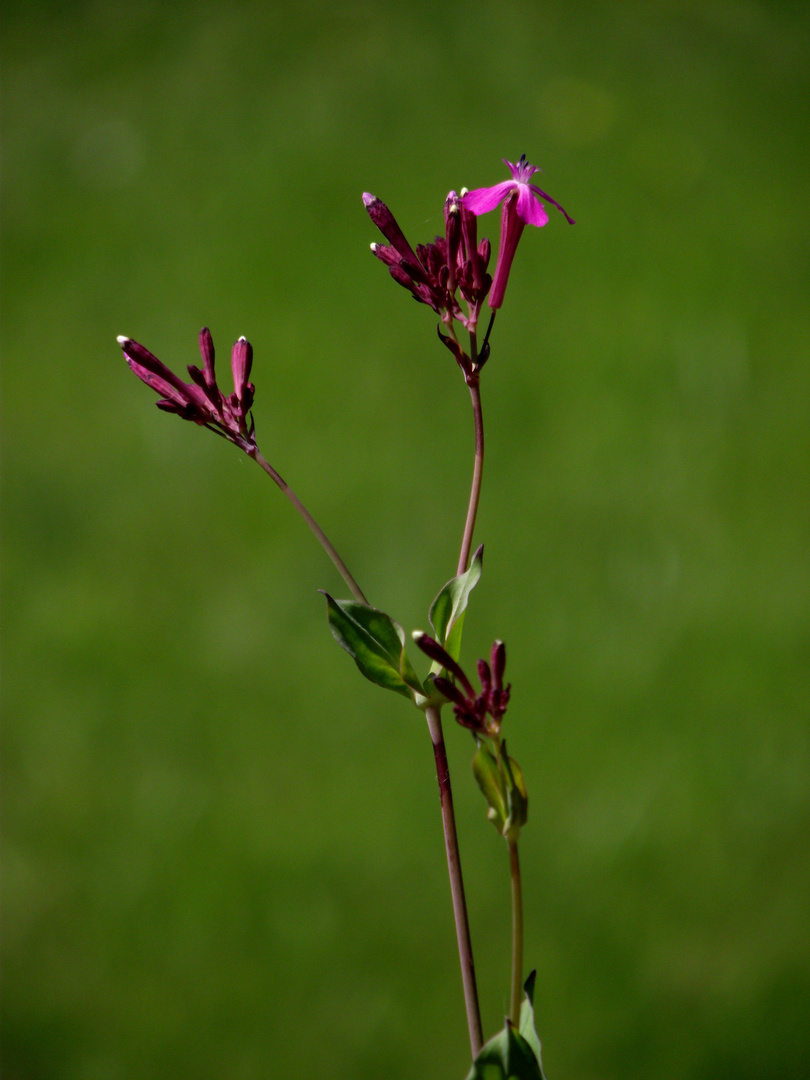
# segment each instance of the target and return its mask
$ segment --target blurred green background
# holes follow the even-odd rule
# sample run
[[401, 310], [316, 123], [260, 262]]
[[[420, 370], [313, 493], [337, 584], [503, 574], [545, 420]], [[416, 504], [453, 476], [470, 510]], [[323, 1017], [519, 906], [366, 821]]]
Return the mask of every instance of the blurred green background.
[[[405, 702], [366, 683], [330, 638], [318, 587], [345, 592], [326, 558], [266, 477], [224, 443], [155, 409], [153, 395], [126, 371], [114, 336], [133, 335], [178, 370], [197, 359], [196, 331], [210, 325], [225, 374], [231, 341], [245, 333], [255, 346], [256, 420], [262, 449], [320, 519], [372, 600], [413, 629], [454, 567], [470, 480], [472, 433], [467, 392], [426, 307], [417, 307], [367, 252], [375, 234], [359, 199], [365, 189], [387, 200], [414, 243], [440, 231], [447, 189], [496, 183], [522, 151], [546, 170], [540, 181], [579, 221], [524, 234], [483, 384], [489, 451], [477, 538], [488, 545], [463, 654], [470, 666], [497, 635], [507, 640], [513, 695], [506, 734], [529, 782], [531, 809], [524, 844], [528, 966], [538, 966], [537, 1019], [551, 1080], [805, 1080], [810, 1073], [810, 701], [808, 185], [810, 10], [802, 1], [347, 3], [6, 2], [3, 6], [4, 936], [5, 1080], [116, 1080], [135, 1077], [462, 1078], [469, 1061], [430, 745], [422, 720]], [[447, 723], [486, 1032], [499, 1026], [507, 1002], [508, 894], [506, 856], [469, 774], [470, 737]]]

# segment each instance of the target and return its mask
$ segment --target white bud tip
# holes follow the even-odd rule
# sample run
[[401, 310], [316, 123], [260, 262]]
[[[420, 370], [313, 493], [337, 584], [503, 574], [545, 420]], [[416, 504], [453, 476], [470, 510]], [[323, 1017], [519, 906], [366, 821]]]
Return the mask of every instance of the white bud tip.
[[466, 187], [462, 187], [460, 195], [463, 197], [468, 193], [468, 189]]
[[240, 336], [238, 340], [240, 341], [238, 342], [246, 342], [247, 340], [245, 336]]
[[131, 339], [126, 336], [118, 335], [116, 340], [121, 347], [125, 346]]
[[376, 252], [379, 246], [377, 243], [372, 242], [370, 245], [370, 249], [372, 252]]

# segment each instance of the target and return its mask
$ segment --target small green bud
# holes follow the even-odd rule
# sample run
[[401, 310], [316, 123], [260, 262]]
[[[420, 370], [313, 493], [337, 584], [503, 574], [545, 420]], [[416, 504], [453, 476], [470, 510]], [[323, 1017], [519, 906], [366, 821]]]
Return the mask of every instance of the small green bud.
[[487, 815], [502, 836], [509, 815], [507, 791], [495, 757], [483, 743], [479, 741], [478, 749], [472, 764], [474, 776], [489, 806]]

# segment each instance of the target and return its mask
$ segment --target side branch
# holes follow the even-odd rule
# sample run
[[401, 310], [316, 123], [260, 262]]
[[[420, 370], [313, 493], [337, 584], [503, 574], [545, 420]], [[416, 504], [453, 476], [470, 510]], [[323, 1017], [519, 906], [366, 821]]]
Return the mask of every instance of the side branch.
[[280, 475], [254, 446], [245, 451], [270, 477], [294, 506], [311, 530], [333, 563], [355, 599], [364, 604], [368, 604], [367, 599], [326, 535], [304, 505]]

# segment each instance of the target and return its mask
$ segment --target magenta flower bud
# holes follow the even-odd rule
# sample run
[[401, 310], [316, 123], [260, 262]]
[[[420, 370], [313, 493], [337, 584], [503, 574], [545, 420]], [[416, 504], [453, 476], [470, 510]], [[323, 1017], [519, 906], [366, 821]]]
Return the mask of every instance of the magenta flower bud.
[[493, 643], [490, 660], [492, 673], [492, 684], [494, 689], [499, 690], [503, 689], [503, 677], [505, 668], [506, 656], [505, 644], [501, 640], [497, 640]]
[[248, 384], [248, 380], [252, 364], [253, 352], [252, 347], [245, 337], [241, 336], [234, 345], [232, 351], [232, 370], [235, 394], [238, 401], [243, 401]]
[[161, 396], [161, 400], [156, 403], [162, 410], [176, 413], [185, 419], [201, 424], [205, 424], [210, 406], [205, 393], [200, 387], [185, 383], [141, 344], [124, 336], [119, 336], [117, 340], [123, 351], [126, 362], [135, 375]]
[[475, 695], [472, 686], [460, 666], [437, 641], [422, 631], [416, 631], [411, 635], [418, 648], [422, 651], [431, 659], [441, 664], [449, 673], [459, 680], [468, 696], [472, 699]]
[[436, 689], [448, 700], [463, 710], [467, 710], [468, 706], [468, 701], [457, 687], [448, 679], [438, 675], [433, 677], [432, 681]]
[[[467, 192], [463, 190], [460, 208], [463, 240], [465, 253], [471, 267], [473, 289], [478, 293], [483, 288], [485, 268], [489, 258], [488, 251], [486, 261], [481, 257], [477, 240], [477, 218], [467, 204]], [[481, 241], [488, 245], [490, 241]]]
[[379, 199], [369, 193], [364, 193], [362, 197], [364, 205], [372, 221], [400, 256], [404, 260], [418, 268], [419, 264], [418, 259], [389, 208]]
[[460, 207], [458, 197], [455, 191], [451, 191], [447, 197], [444, 209], [446, 232], [446, 244], [447, 290], [451, 295], [455, 293], [456, 287], [459, 256], [462, 238]]
[[477, 671], [483, 694], [488, 694], [492, 686], [492, 679], [489, 665], [482, 659], [477, 660]]
[[214, 387], [216, 384], [215, 367], [215, 351], [212, 337], [208, 328], [204, 327], [200, 332], [199, 337], [200, 350], [203, 361], [203, 371], [205, 382], [208, 387]]

